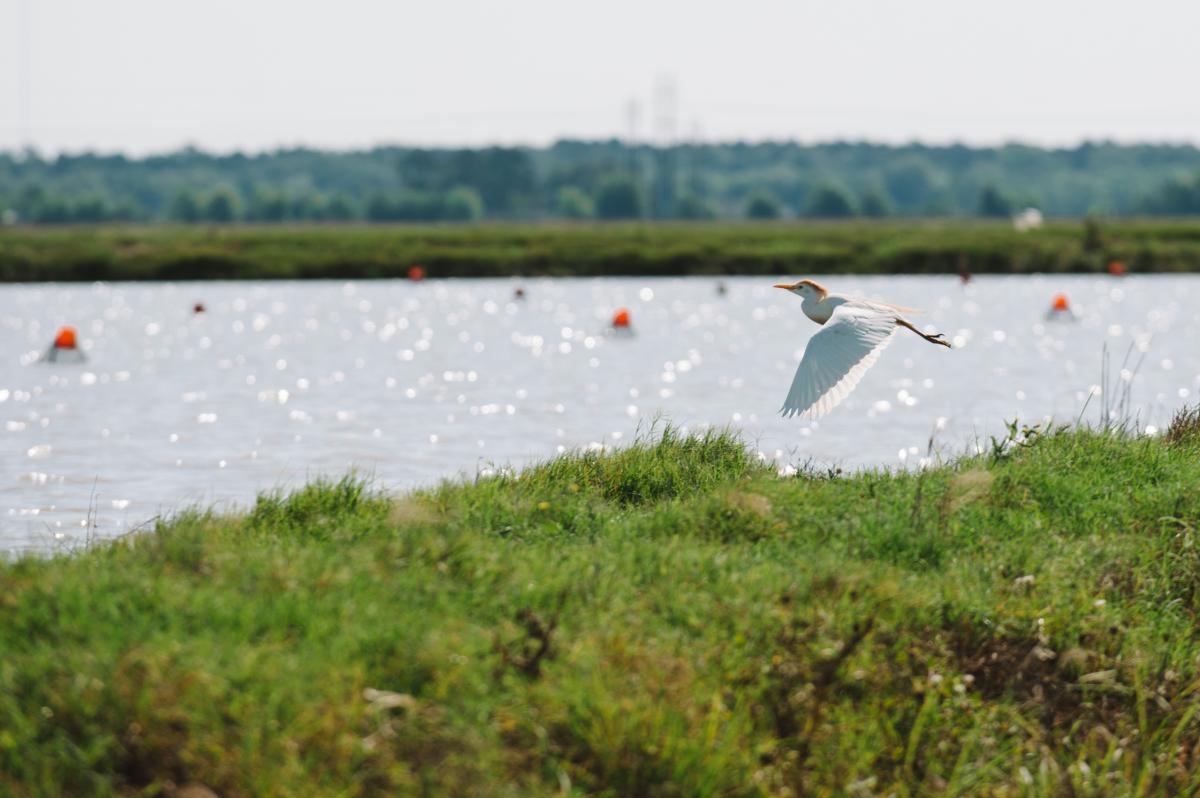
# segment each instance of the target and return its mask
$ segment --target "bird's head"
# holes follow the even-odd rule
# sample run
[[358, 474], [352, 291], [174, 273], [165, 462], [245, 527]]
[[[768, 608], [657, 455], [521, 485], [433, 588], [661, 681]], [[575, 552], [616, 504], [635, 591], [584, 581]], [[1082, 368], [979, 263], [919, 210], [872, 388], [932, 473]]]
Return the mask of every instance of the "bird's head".
[[812, 280], [804, 279], [792, 284], [776, 284], [774, 287], [790, 291], [804, 299], [813, 299], [819, 301], [825, 298], [828, 292], [824, 287]]

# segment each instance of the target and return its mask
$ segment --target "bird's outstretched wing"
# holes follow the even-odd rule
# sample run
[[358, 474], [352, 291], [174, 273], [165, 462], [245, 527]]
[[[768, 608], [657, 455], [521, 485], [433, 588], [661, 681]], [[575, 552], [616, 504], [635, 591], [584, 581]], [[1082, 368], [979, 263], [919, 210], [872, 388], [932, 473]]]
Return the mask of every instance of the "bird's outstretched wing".
[[847, 303], [836, 308], [827, 323], [809, 340], [781, 411], [784, 417], [799, 415], [804, 418], [819, 418], [843, 400], [857, 384], [889, 342], [896, 327], [895, 315], [875, 308]]

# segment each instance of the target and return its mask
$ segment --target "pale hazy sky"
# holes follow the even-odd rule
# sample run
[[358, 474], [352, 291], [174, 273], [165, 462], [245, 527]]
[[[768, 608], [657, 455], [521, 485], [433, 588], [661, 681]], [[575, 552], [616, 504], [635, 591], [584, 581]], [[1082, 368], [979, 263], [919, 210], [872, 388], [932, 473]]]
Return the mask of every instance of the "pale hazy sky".
[[189, 144], [222, 151], [301, 144], [341, 148], [378, 144], [546, 143], [560, 137], [595, 138], [626, 134], [630, 100], [640, 104], [639, 134], [647, 139], [663, 131], [655, 85], [675, 83], [675, 137], [708, 140], [827, 139], [987, 143], [1014, 140], [1069, 145], [1086, 138], [1200, 142], [1200, 3], [1192, 1], [958, 0], [775, 2], [768, 0], [725, 2], [629, 0], [581, 3], [564, 0], [307, 1], [303, 0], [0, 0], [0, 149], [13, 149], [28, 141], [46, 153], [87, 149], [158, 152]]

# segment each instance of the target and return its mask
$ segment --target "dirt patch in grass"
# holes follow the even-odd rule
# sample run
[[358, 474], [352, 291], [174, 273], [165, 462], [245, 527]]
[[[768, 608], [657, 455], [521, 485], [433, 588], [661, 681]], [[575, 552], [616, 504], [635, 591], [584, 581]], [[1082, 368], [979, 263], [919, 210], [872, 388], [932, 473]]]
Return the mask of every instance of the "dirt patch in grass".
[[1133, 690], [1119, 683], [1117, 669], [1105, 668], [1096, 653], [1077, 648], [1058, 653], [1044, 641], [998, 637], [977, 639], [953, 636], [948, 640], [948, 648], [957, 668], [972, 679], [972, 689], [992, 701], [1008, 696], [1019, 699], [1021, 712], [1037, 718], [1048, 729], [1066, 728], [1085, 715], [1100, 722], [1131, 710]]

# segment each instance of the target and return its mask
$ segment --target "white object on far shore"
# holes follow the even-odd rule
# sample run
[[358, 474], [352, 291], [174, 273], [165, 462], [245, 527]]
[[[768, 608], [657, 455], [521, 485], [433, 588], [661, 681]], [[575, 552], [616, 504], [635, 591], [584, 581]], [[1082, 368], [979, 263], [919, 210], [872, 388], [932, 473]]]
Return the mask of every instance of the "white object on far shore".
[[1044, 220], [1042, 212], [1038, 208], [1028, 207], [1015, 214], [1012, 221], [1015, 230], [1019, 232], [1025, 232], [1038, 229], [1042, 227]]

